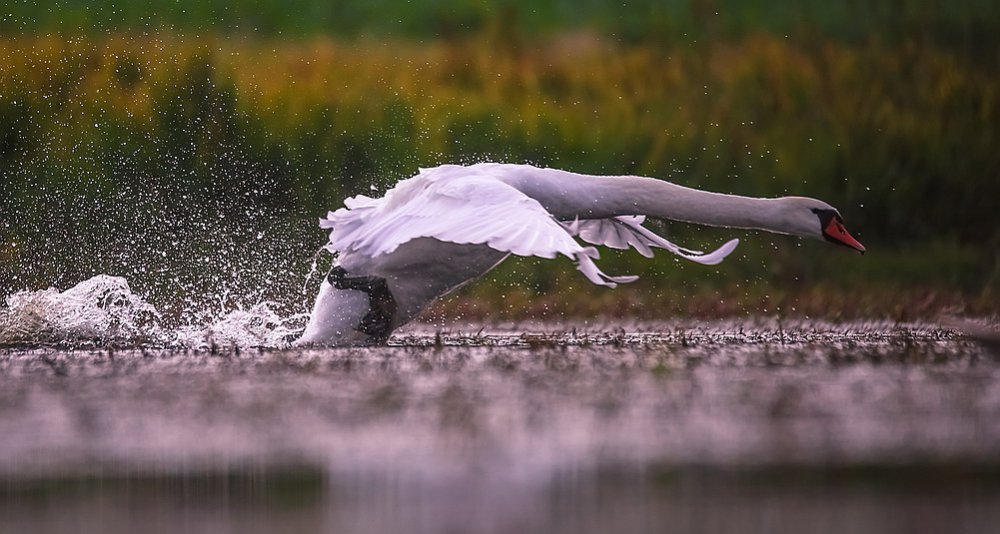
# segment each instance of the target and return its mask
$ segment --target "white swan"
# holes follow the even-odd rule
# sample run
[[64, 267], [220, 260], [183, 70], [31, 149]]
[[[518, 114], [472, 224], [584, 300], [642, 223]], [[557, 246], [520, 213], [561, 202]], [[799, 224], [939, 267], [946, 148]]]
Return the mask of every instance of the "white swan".
[[607, 276], [592, 262], [599, 257], [596, 249], [576, 241], [622, 249], [630, 247], [651, 258], [653, 247], [665, 249], [691, 261], [709, 265], [720, 263], [739, 243], [735, 238], [708, 255], [679, 247], [643, 227], [644, 215], [714, 226], [755, 229], [827, 240], [864, 252], [864, 247], [845, 231], [840, 213], [822, 201], [801, 197], [761, 199], [699, 191], [655, 179], [629, 176], [603, 177], [511, 164], [478, 164], [469, 166], [448, 165], [422, 170], [416, 176], [402, 181], [378, 200], [362, 196], [345, 199], [345, 206], [320, 220], [320, 227], [332, 230], [326, 248], [337, 255], [334, 266], [323, 282], [306, 329], [296, 344], [351, 345], [384, 342], [393, 330], [411, 320], [433, 300], [488, 272], [510, 254], [554, 258], [559, 253], [572, 259], [591, 282], [610, 287], [637, 279], [633, 276]]

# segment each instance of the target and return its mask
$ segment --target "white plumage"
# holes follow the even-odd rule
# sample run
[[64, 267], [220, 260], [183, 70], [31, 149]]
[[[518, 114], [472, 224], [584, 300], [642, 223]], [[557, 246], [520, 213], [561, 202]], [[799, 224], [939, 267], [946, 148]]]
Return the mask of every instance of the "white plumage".
[[[329, 213], [319, 224], [330, 231], [327, 249], [337, 255], [336, 263], [352, 276], [384, 278], [396, 302], [389, 330], [409, 321], [436, 298], [487, 272], [509, 254], [554, 258], [560, 254], [573, 260], [582, 274], [595, 284], [610, 287], [635, 280], [637, 276], [610, 276], [600, 271], [594, 262], [600, 255], [594, 245], [621, 249], [632, 248], [649, 258], [653, 248], [662, 248], [691, 261], [709, 265], [719, 264], [739, 243], [735, 238], [708, 255], [680, 247], [641, 226], [647, 215], [697, 222], [698, 201], [726, 199], [733, 225], [722, 214], [704, 213], [702, 222], [713, 225], [750, 227], [812, 236], [811, 225], [808, 232], [798, 231], [794, 224], [774, 229], [760, 213], [774, 211], [772, 217], [782, 214], [774, 199], [755, 199], [701, 192], [653, 179], [633, 177], [596, 177], [525, 165], [479, 164], [470, 166], [446, 165], [420, 171], [416, 176], [403, 180], [378, 200], [361, 195], [344, 200], [344, 207]], [[337, 288], [324, 280], [309, 323], [300, 343], [350, 344], [367, 342], [369, 336], [358, 331], [358, 324], [369, 310], [369, 296], [360, 290]], [[708, 203], [703, 211], [711, 212], [721, 207]], [[800, 199], [831, 210], [818, 200]]]
[[735, 239], [707, 257], [677, 246], [641, 226], [644, 217], [622, 217], [561, 223], [537, 201], [504, 182], [510, 170], [525, 166], [490, 164], [480, 164], [467, 167], [451, 165], [422, 170], [415, 176], [400, 182], [380, 199], [358, 196], [345, 200], [345, 206], [320, 220], [320, 227], [331, 230], [326, 248], [331, 252], [372, 257], [393, 253], [401, 245], [418, 238], [431, 238], [454, 244], [484, 244], [495, 250], [522, 256], [534, 256], [551, 259], [561, 254], [576, 261], [580, 270], [595, 284], [615, 287], [616, 283], [634, 281], [637, 277], [610, 277], [601, 272], [592, 262], [600, 256], [595, 248], [583, 246], [574, 239], [575, 234], [587, 243], [621, 249], [631, 246], [647, 257], [653, 256], [650, 247], [661, 247], [691, 260], [707, 264], [719, 263], [739, 242]]

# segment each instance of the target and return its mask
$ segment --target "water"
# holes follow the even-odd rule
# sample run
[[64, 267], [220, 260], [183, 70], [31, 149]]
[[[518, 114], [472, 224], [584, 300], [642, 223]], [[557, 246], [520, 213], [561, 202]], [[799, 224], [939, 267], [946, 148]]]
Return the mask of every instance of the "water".
[[287, 346], [301, 331], [307, 318], [307, 314], [295, 314], [285, 318], [279, 315], [266, 300], [249, 306], [233, 309], [194, 307], [185, 311], [186, 321], [165, 320], [154, 306], [132, 291], [125, 278], [99, 274], [61, 292], [53, 288], [37, 291], [18, 291], [6, 298], [6, 306], [0, 309], [0, 345], [32, 346], [37, 345], [56, 345], [66, 347], [98, 346], [103, 347], [168, 347], [202, 349]]
[[[390, 347], [293, 351], [282, 345], [295, 325], [265, 309], [245, 309], [202, 325], [168, 327], [146, 303], [132, 299], [119, 278], [101, 283], [121, 290], [75, 301], [94, 320], [84, 329], [77, 316], [41, 299], [69, 302], [50, 293], [24, 294], [4, 311], [5, 331], [19, 333], [0, 353], [0, 528], [5, 532], [262, 532], [285, 531], [369, 532], [514, 531], [561, 532], [650, 531], [991, 532], [1000, 518], [1000, 373], [995, 348], [934, 325], [760, 320], [696, 322], [452, 325], [447, 328], [417, 324], [394, 336]], [[24, 324], [32, 300], [34, 335]]]

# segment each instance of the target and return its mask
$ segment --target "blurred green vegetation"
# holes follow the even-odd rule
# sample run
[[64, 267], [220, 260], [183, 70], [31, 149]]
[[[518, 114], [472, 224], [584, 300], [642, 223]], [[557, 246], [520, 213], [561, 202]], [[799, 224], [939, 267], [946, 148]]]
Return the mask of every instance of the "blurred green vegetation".
[[761, 32], [802, 39], [828, 38], [858, 42], [873, 39], [895, 41], [917, 38], [969, 48], [993, 44], [1000, 15], [1000, 6], [994, 0], [887, 0], [876, 2], [860, 0], [772, 0], [764, 3], [738, 0], [623, 0], [615, 3], [601, 0], [298, 0], [294, 1], [268, 0], [244, 1], [222, 0], [54, 0], [47, 2], [13, 2], [0, 13], [0, 32], [30, 34], [46, 30], [75, 35], [127, 31], [152, 31], [296, 37], [322, 35], [353, 37], [364, 35], [435, 39], [475, 35], [500, 28], [505, 32], [527, 35], [547, 35], [575, 31], [583, 27], [632, 43], [685, 43], [697, 39], [733, 38]]
[[[124, 275], [155, 298], [253, 288], [254, 297], [300, 302], [302, 277], [323, 237], [314, 220], [352, 194], [382, 192], [420, 167], [449, 162], [524, 162], [590, 173], [651, 175], [698, 188], [757, 196], [808, 195], [838, 205], [853, 232], [873, 251], [864, 258], [783, 237], [748, 235], [735, 256], [718, 268], [685, 265], [665, 255], [650, 261], [633, 254], [606, 254], [604, 271], [641, 274], [640, 304], [657, 310], [654, 295], [745, 295], [748, 308], [767, 295], [826, 287], [828, 295], [878, 288], [877, 295], [938, 291], [966, 298], [951, 304], [987, 310], [997, 295], [1000, 271], [1000, 18], [996, 2], [773, 2], [758, 6], [732, 1], [602, 3], [506, 1], [256, 3], [172, 2], [141, 4], [70, 0], [49, 5], [14, 4], [0, 23], [0, 292], [74, 282], [99, 271]], [[598, 303], [601, 290], [585, 287], [571, 267], [519, 259], [471, 291], [474, 298], [502, 307], [505, 295], [582, 295]], [[673, 224], [659, 228], [684, 244], [706, 247], [738, 232]]]

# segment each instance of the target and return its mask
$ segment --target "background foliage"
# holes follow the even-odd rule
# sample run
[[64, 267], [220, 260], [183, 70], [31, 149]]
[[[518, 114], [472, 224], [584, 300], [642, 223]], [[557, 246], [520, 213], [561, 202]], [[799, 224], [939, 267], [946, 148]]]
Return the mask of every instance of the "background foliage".
[[[606, 254], [605, 271], [643, 274], [638, 288], [611, 292], [585, 286], [568, 263], [516, 261], [441, 310], [504, 316], [526, 312], [725, 313], [785, 311], [906, 314], [922, 306], [972, 311], [994, 310], [1000, 274], [1000, 10], [994, 2], [771, 2], [758, 6], [736, 1], [550, 2], [443, 0], [436, 2], [86, 2], [69, 0], [51, 4], [18, 3], [5, 10], [0, 32], [0, 292], [68, 284], [100, 272], [127, 276], [136, 288], [178, 311], [271, 298], [298, 310], [310, 298], [301, 283], [323, 238], [314, 220], [350, 194], [382, 192], [420, 166], [475, 161], [527, 162], [590, 173], [651, 175], [699, 188], [759, 196], [793, 194], [820, 197], [841, 208], [850, 227], [872, 252], [863, 259], [816, 244], [767, 235], [747, 236], [737, 255], [717, 269], [685, 265], [663, 255], [651, 262], [633, 254]], [[668, 225], [658, 227], [685, 244], [711, 246], [739, 232]]]

